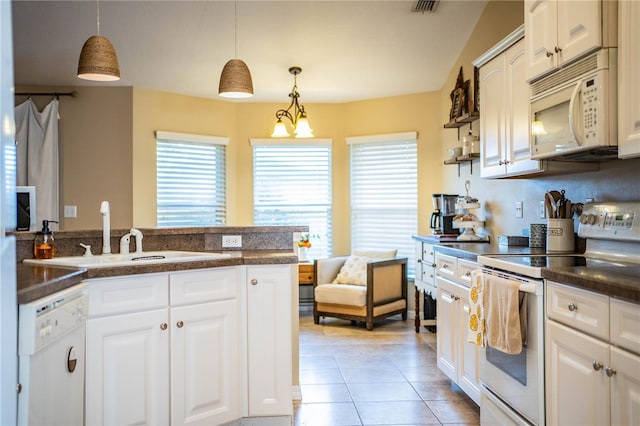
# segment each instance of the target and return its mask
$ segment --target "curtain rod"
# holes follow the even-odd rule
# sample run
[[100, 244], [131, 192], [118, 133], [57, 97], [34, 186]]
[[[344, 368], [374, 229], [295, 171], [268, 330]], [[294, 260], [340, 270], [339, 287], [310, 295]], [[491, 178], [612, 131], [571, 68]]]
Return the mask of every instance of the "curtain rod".
[[18, 96], [49, 96], [58, 97], [63, 96], [78, 97], [79, 93], [77, 91], [73, 91], [71, 92], [28, 92], [16, 93], [13, 95]]

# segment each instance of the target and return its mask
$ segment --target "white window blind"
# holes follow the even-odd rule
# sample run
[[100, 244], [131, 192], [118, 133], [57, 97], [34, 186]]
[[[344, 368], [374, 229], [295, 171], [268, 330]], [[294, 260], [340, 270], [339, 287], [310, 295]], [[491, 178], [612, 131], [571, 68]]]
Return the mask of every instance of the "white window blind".
[[417, 232], [417, 134], [413, 132], [398, 134], [347, 138], [351, 152], [350, 166], [351, 176], [351, 250], [383, 250], [397, 248], [399, 256], [408, 258], [408, 276], [414, 277], [414, 243], [411, 237]]
[[294, 145], [300, 141], [273, 142], [273, 140], [252, 140], [254, 156], [254, 225], [263, 226], [308, 225], [310, 230], [312, 247], [307, 254], [311, 258], [330, 257], [332, 249], [332, 238], [331, 147], [329, 142], [306, 142], [302, 145]]
[[227, 138], [165, 132], [157, 131], [156, 135], [157, 143], [157, 227], [219, 226], [226, 224], [226, 150]]

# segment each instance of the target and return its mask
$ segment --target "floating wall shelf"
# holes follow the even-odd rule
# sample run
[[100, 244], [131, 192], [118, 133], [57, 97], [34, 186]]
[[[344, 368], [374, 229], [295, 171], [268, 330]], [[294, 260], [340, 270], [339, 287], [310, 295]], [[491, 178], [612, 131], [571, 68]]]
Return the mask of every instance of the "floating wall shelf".
[[460, 164], [469, 162], [470, 166], [470, 173], [473, 174], [473, 160], [480, 158], [480, 153], [470, 153], [472, 154], [467, 154], [455, 157], [450, 159], [444, 160], [444, 164], [447, 165], [458, 164], [458, 178], [460, 175]]

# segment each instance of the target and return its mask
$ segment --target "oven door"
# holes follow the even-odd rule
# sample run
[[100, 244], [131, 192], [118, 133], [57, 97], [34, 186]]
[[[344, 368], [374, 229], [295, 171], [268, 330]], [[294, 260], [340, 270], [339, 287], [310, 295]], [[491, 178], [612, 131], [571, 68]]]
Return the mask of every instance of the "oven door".
[[483, 387], [487, 388], [515, 412], [511, 415], [521, 416], [534, 425], [544, 425], [544, 339], [543, 332], [544, 322], [542, 281], [530, 280], [535, 284], [536, 292], [527, 294], [527, 343], [519, 355], [509, 355], [487, 346], [480, 360], [480, 377]]

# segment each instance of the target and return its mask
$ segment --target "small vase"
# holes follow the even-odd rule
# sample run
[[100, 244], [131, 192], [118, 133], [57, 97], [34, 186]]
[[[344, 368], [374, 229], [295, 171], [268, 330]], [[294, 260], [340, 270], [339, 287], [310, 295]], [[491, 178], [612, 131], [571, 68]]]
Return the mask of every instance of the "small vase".
[[308, 261], [307, 255], [308, 253], [308, 248], [306, 247], [299, 247], [298, 249], [298, 253], [299, 261]]

